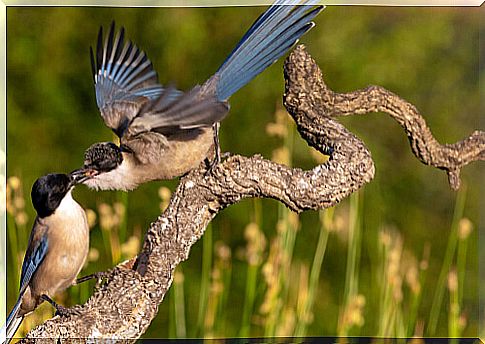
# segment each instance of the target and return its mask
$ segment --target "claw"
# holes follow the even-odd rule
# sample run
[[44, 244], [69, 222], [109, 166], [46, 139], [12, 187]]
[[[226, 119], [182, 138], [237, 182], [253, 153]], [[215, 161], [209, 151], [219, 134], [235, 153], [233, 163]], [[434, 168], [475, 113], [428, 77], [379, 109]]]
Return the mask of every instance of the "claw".
[[64, 316], [78, 315], [81, 313], [79, 309], [73, 308], [67, 308], [58, 304], [47, 295], [43, 294], [40, 298], [41, 300], [49, 302], [56, 310], [55, 315]]
[[75, 308], [67, 308], [63, 306], [57, 305], [58, 307], [56, 310], [55, 315], [60, 315], [58, 316], [65, 317], [75, 315], [80, 315], [81, 313], [81, 311], [79, 309]]

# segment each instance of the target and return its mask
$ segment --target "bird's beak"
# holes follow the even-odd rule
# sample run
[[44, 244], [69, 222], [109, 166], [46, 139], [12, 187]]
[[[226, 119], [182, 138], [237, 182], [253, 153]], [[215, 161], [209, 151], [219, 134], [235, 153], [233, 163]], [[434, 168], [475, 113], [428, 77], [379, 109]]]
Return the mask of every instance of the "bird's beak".
[[71, 172], [70, 175], [72, 179], [72, 184], [75, 185], [82, 183], [87, 180], [91, 178], [92, 178], [98, 174], [98, 171], [94, 169], [90, 168], [81, 168]]

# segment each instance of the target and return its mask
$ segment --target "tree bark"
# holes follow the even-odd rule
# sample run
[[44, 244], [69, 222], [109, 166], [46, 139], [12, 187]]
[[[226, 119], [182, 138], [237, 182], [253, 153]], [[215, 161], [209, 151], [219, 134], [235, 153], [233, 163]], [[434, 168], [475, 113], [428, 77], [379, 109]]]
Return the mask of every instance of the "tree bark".
[[307, 171], [278, 164], [258, 156], [246, 157], [234, 155], [218, 165], [209, 173], [202, 166], [182, 178], [165, 212], [152, 224], [147, 232], [143, 248], [137, 257], [112, 269], [87, 302], [83, 305], [75, 307], [76, 314], [52, 318], [29, 332], [23, 343], [44, 338], [82, 338], [82, 343], [87, 338], [100, 338], [131, 342], [140, 337], [148, 328], [173, 280], [174, 271], [177, 265], [188, 258], [191, 246], [200, 239], [210, 221], [223, 209], [245, 198], [254, 197], [263, 197], [276, 199], [294, 211], [315, 210], [331, 207], [372, 180], [374, 175], [374, 164], [369, 151], [359, 139], [333, 118], [379, 111], [387, 113], [403, 127], [416, 157], [425, 164], [446, 170], [451, 187], [457, 189], [460, 183], [459, 174], [462, 167], [475, 160], [485, 160], [485, 132], [477, 131], [464, 140], [454, 144], [441, 145], [433, 137], [423, 118], [413, 105], [379, 86], [370, 86], [365, 89], [345, 94], [335, 93], [326, 86], [319, 67], [302, 46], [298, 46], [285, 61], [285, 86], [284, 105], [295, 121], [300, 135], [312, 146], [324, 154], [331, 155], [328, 161]]

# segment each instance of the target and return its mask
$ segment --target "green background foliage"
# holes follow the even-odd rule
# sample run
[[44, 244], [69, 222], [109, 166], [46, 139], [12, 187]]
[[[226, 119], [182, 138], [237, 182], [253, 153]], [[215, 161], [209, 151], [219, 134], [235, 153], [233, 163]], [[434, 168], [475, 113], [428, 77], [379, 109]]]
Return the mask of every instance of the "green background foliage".
[[[69, 172], [82, 164], [84, 150], [94, 142], [113, 140], [113, 135], [104, 125], [96, 108], [89, 58], [89, 46], [95, 44], [99, 25], [108, 26], [112, 20], [126, 28], [126, 36], [148, 53], [163, 84], [173, 83], [183, 91], [203, 82], [214, 73], [245, 31], [264, 9], [251, 7], [205, 8], [106, 8], [8, 7], [7, 12], [7, 174], [20, 177], [28, 222], [19, 226], [11, 213], [9, 223], [8, 308], [12, 307], [17, 294], [19, 264], [35, 214], [28, 198], [34, 179], [51, 172]], [[479, 64], [479, 53], [485, 51], [479, 40], [484, 12], [476, 8], [424, 8], [346, 7], [328, 7], [316, 19], [316, 27], [301, 39], [321, 68], [328, 84], [334, 91], [347, 92], [373, 84], [385, 87], [415, 105], [424, 116], [436, 138], [443, 143], [452, 143], [465, 137], [480, 126], [484, 111], [480, 106], [479, 78], [484, 76], [484, 69]], [[380, 287], [379, 235], [385, 227], [401, 238], [404, 250], [419, 260], [429, 246], [428, 270], [421, 286], [421, 298], [415, 315], [422, 325], [421, 334], [445, 336], [450, 334], [448, 290], [445, 295], [436, 332], [425, 332], [446, 249], [449, 242], [457, 194], [450, 190], [444, 172], [422, 165], [412, 154], [403, 130], [386, 115], [379, 113], [342, 119], [370, 148], [376, 164], [376, 177], [360, 194], [356, 206], [345, 200], [335, 210], [347, 225], [352, 209], [358, 209], [361, 238], [358, 260], [358, 289], [365, 299], [362, 314], [364, 321], [343, 332], [338, 320], [344, 304], [348, 281], [347, 250], [350, 246], [347, 230], [330, 234], [319, 279], [308, 335], [377, 335], [382, 314], [379, 295], [375, 290]], [[248, 264], [241, 251], [246, 250], [245, 227], [255, 221], [269, 243], [277, 236], [277, 221], [288, 215], [273, 200], [248, 200], [224, 210], [212, 223], [211, 243], [205, 238], [195, 245], [188, 261], [181, 265], [185, 282], [172, 289], [145, 337], [173, 337], [174, 297], [185, 302], [185, 318], [188, 337], [210, 335], [200, 327], [201, 287], [212, 265], [202, 268], [213, 242], [223, 242], [232, 252], [230, 276], [223, 285], [227, 299], [216, 320], [220, 324], [212, 334], [218, 336], [263, 335], [265, 322], [258, 309], [265, 297], [266, 284], [259, 265], [253, 270], [254, 300], [249, 332], [240, 332], [243, 322], [241, 311], [248, 302]], [[310, 169], [315, 163], [305, 142], [300, 138], [291, 124], [286, 124], [291, 132], [284, 142], [266, 132], [265, 128], [280, 107], [284, 86], [281, 59], [231, 98], [231, 111], [220, 127], [222, 150], [245, 155], [260, 154], [270, 159], [273, 151], [283, 145], [290, 149], [294, 166]], [[143, 240], [144, 231], [160, 212], [158, 189], [162, 186], [175, 188], [177, 180], [144, 185], [128, 195], [117, 192], [93, 192], [84, 187], [76, 189], [75, 198], [86, 208], [99, 210], [100, 205], [119, 201], [127, 207], [118, 230], [110, 234], [97, 223], [91, 233], [92, 247], [97, 248], [100, 258], [88, 264], [81, 274], [107, 269], [117, 263], [109, 249], [110, 240], [123, 243], [133, 236]], [[466, 263], [459, 273], [465, 275], [460, 313], [467, 321], [461, 335], [478, 336], [478, 266], [479, 184], [483, 182], [483, 166], [473, 164], [463, 169], [462, 178], [466, 189], [463, 216], [470, 219], [475, 228], [469, 241]], [[302, 213], [293, 253], [293, 266], [310, 266], [314, 258], [320, 225], [318, 212]], [[92, 291], [92, 285], [73, 287], [61, 297], [62, 303], [69, 305], [85, 301]], [[286, 276], [298, 296], [298, 283]], [[50, 317], [51, 310], [43, 305], [43, 316]], [[268, 261], [268, 244], [262, 255]], [[19, 242], [12, 246], [12, 236]]]

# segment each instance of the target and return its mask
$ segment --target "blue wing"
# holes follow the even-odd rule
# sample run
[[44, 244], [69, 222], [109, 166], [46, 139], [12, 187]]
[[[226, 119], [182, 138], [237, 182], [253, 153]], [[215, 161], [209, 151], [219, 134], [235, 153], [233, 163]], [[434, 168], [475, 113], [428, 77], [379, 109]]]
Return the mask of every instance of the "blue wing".
[[220, 100], [226, 100], [239, 89], [245, 85], [285, 53], [297, 42], [300, 37], [315, 25], [310, 21], [325, 7], [321, 6], [314, 7], [318, 0], [303, 1], [299, 0], [278, 0], [257, 19], [211, 79], [215, 78], [218, 82], [214, 82], [216, 97]]
[[22, 303], [22, 298], [29, 283], [47, 254], [48, 246], [47, 232], [48, 228], [46, 225], [42, 224], [38, 217], [36, 220], [30, 236], [28, 246], [22, 266], [20, 282], [20, 288], [18, 300], [12, 310], [8, 315], [5, 327], [0, 331], [5, 333], [6, 337], [11, 339], [22, 322], [23, 316], [19, 316], [20, 307]]
[[167, 88], [156, 101], [150, 102], [140, 112], [142, 113], [133, 120], [127, 131], [126, 137], [134, 137], [141, 133], [149, 131], [155, 131], [164, 135], [168, 135], [177, 131], [184, 130], [188, 130], [201, 127], [207, 127], [221, 120], [228, 112], [228, 103], [219, 101], [213, 96], [202, 97], [201, 86], [195, 86], [191, 91], [181, 94], [176, 97], [172, 97], [173, 88]]
[[[103, 43], [103, 27], [99, 31], [95, 58], [92, 47], [90, 50], [92, 70], [94, 78], [96, 98], [97, 104], [105, 124], [121, 137], [132, 119], [137, 116], [140, 110], [146, 103], [159, 97], [165, 89], [158, 82], [157, 74], [145, 53], [138, 48], [131, 41], [124, 44], [124, 27], [115, 35], [115, 25], [113, 21], [108, 34]], [[179, 93], [173, 90], [172, 96], [176, 97]]]
[[39, 218], [37, 218], [29, 240], [28, 248], [26, 252], [22, 266], [20, 282], [20, 294], [22, 294], [45, 257], [47, 253], [48, 247], [48, 242], [47, 233], [48, 227], [40, 222]]

